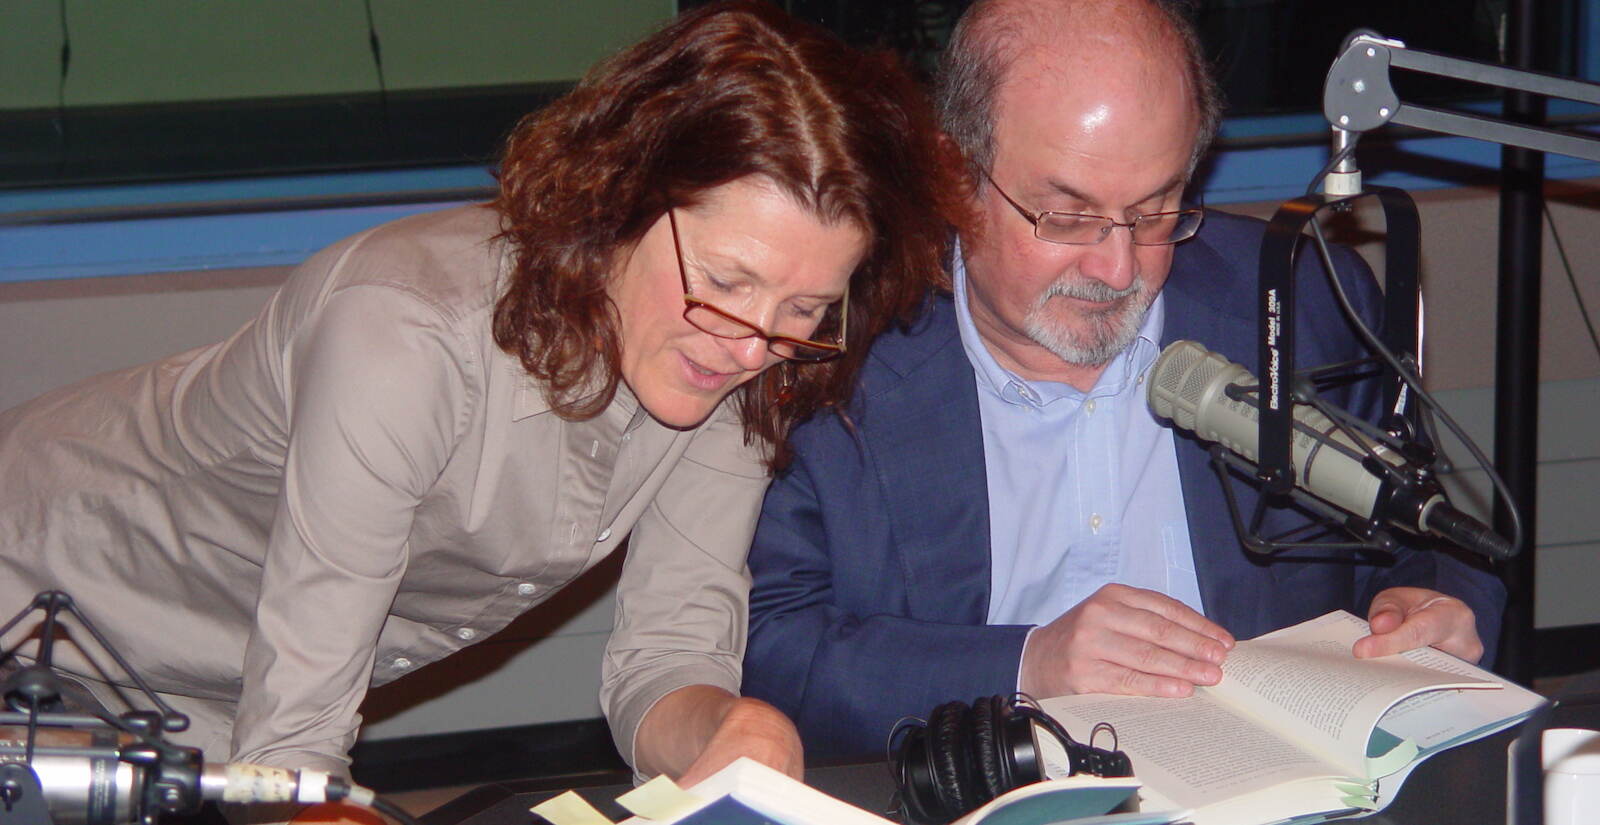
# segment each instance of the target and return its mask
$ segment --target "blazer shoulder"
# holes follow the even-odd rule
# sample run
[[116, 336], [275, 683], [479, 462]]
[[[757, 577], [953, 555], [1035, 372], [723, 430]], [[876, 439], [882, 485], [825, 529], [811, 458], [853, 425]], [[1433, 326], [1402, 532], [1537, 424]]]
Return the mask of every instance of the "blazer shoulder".
[[860, 439], [882, 434], [881, 428], [926, 414], [930, 408], [939, 409], [958, 402], [965, 395], [972, 395], [972, 407], [976, 404], [971, 368], [956, 325], [956, 315], [952, 298], [946, 294], [931, 294], [913, 321], [887, 330], [874, 341], [860, 373], [851, 399], [844, 411], [826, 411], [796, 427], [792, 437], [799, 456], [817, 448], [818, 443], [842, 438], [854, 443]]
[[1242, 322], [1254, 319], [1258, 278], [1260, 247], [1265, 236], [1266, 222], [1255, 218], [1209, 209], [1200, 232], [1193, 240], [1179, 244], [1174, 250], [1171, 269], [1165, 289], [1182, 303], [1202, 305], [1221, 316]]
[[[1211, 209], [1196, 239], [1177, 246], [1166, 288], [1186, 303], [1203, 305], [1219, 315], [1242, 322], [1255, 323], [1261, 270], [1261, 254], [1268, 223], [1261, 219]], [[1312, 244], [1303, 240], [1295, 257], [1295, 282], [1302, 301], [1319, 317], [1334, 304], [1323, 266]], [[1357, 307], [1365, 310], [1377, 292], [1376, 281], [1365, 261], [1352, 249], [1338, 244], [1328, 245], [1339, 276]]]
[[953, 297], [947, 293], [939, 292], [928, 295], [916, 318], [908, 323], [892, 327], [875, 340], [862, 370], [861, 385], [858, 390], [862, 397], [869, 398], [890, 390], [902, 382], [938, 364], [954, 351], [964, 360]]

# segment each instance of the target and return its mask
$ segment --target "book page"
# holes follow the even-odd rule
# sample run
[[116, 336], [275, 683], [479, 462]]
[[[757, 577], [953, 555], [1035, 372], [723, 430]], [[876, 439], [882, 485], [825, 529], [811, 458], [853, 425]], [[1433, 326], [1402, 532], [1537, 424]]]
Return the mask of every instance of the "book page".
[[1421, 648], [1400, 655], [1410, 660], [1439, 670], [1492, 682], [1500, 686], [1501, 690], [1447, 690], [1422, 693], [1403, 700], [1388, 710], [1380, 720], [1378, 726], [1394, 735], [1415, 742], [1425, 756], [1435, 750], [1446, 748], [1483, 736], [1513, 724], [1531, 713], [1544, 699], [1538, 694], [1458, 658], [1431, 648]]
[[[1087, 732], [1100, 721], [1112, 724], [1117, 732], [1117, 745], [1129, 755], [1135, 773], [1146, 786], [1156, 790], [1176, 808], [1198, 808], [1235, 796], [1298, 780], [1342, 778], [1334, 766], [1228, 708], [1201, 692], [1187, 699], [1077, 695], [1042, 700], [1041, 707], [1062, 722], [1069, 731]], [[1095, 744], [1108, 746], [1103, 735]]]
[[1419, 692], [1449, 687], [1495, 688], [1499, 685], [1462, 672], [1444, 672], [1403, 655], [1357, 660], [1351, 651], [1354, 642], [1368, 633], [1366, 622], [1342, 610], [1235, 646], [1223, 665], [1224, 678], [1219, 685], [1203, 689], [1246, 715], [1259, 720], [1331, 762], [1345, 775], [1368, 777], [1367, 743], [1380, 717], [1395, 703]]

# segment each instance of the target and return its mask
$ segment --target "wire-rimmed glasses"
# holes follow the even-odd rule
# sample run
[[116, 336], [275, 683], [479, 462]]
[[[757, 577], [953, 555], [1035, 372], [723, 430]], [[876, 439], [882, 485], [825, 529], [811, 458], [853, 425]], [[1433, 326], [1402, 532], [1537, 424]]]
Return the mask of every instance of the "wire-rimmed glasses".
[[1000, 187], [989, 172], [985, 171], [985, 177], [1006, 202], [1034, 226], [1036, 237], [1046, 242], [1073, 245], [1092, 245], [1100, 243], [1117, 227], [1129, 228], [1133, 244], [1143, 246], [1171, 245], [1191, 238], [1197, 233], [1204, 216], [1204, 209], [1196, 208], [1136, 215], [1131, 222], [1124, 223], [1105, 216], [1077, 213], [1049, 211], [1034, 213], [1022, 206]]

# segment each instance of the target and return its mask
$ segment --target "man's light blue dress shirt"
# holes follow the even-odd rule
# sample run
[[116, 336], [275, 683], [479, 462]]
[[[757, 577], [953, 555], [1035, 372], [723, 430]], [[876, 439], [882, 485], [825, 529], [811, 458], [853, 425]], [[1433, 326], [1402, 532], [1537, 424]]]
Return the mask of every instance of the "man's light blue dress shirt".
[[1025, 380], [998, 364], [977, 333], [969, 307], [964, 265], [957, 253], [954, 280], [958, 327], [977, 382], [989, 498], [992, 578], [988, 620], [991, 624], [1047, 624], [1111, 581], [1162, 592], [1202, 612], [1171, 430], [1158, 424], [1145, 402], [1145, 376], [1158, 356], [1165, 301], [1157, 296], [1133, 344], [1111, 361], [1088, 394], [1064, 383]]

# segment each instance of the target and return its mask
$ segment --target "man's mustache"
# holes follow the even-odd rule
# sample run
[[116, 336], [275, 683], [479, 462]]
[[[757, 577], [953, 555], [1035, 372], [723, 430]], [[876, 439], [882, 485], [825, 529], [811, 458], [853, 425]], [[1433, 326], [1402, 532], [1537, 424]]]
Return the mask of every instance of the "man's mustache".
[[1142, 283], [1136, 279], [1127, 287], [1120, 290], [1114, 289], [1102, 282], [1092, 279], [1063, 279], [1053, 282], [1041, 295], [1037, 303], [1041, 306], [1052, 297], [1065, 297], [1100, 303], [1109, 302], [1139, 294], [1142, 290]]

